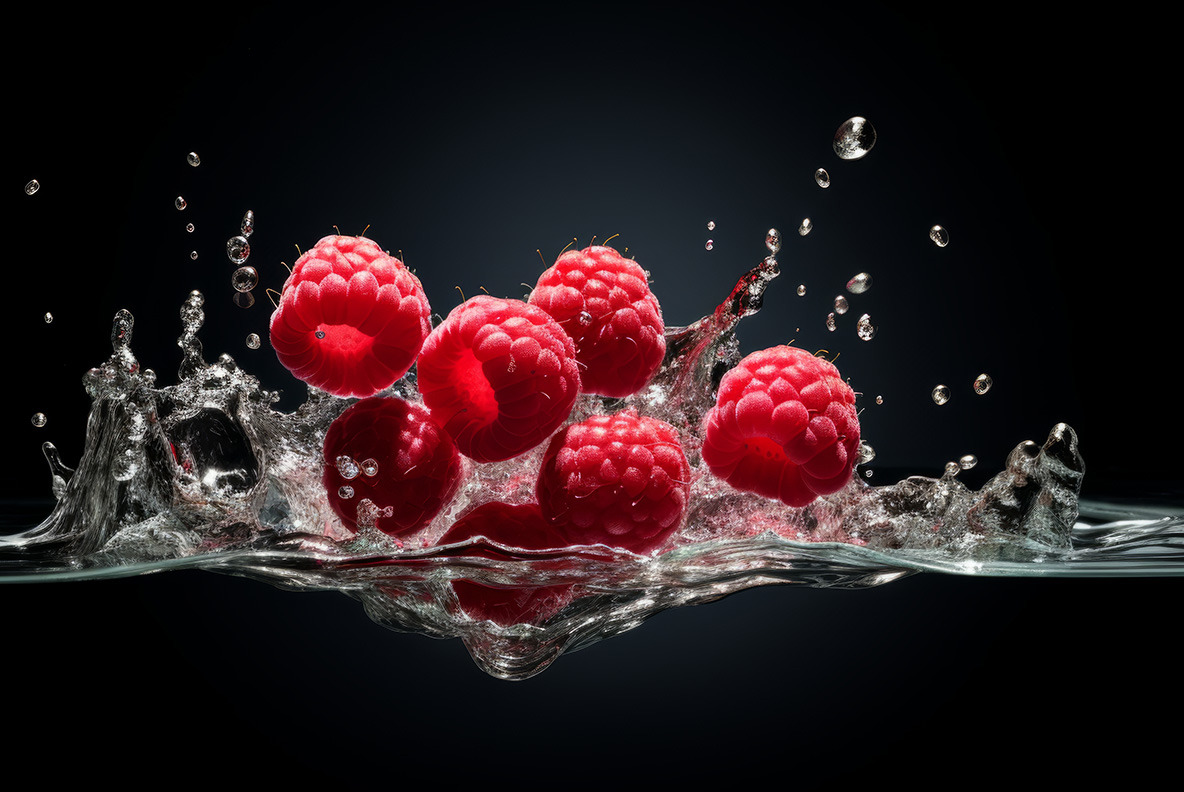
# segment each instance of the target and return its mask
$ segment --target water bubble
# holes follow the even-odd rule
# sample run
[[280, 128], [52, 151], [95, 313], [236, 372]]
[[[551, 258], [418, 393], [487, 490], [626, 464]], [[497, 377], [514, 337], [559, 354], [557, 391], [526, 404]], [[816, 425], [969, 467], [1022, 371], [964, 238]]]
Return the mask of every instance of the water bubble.
[[591, 325], [594, 320], [592, 314], [586, 311], [581, 311], [577, 318], [579, 324], [586, 327]]
[[876, 133], [872, 124], [863, 117], [855, 116], [842, 123], [835, 134], [832, 145], [836, 154], [843, 160], [856, 160], [865, 156], [873, 147], [876, 141]]
[[323, 330], [317, 330], [314, 334], [317, 339], [323, 339], [327, 336]]
[[53, 322], [54, 317], [51, 312], [46, 312], [43, 316], [45, 323], [49, 324]]
[[871, 469], [867, 469], [864, 473], [865, 478], [870, 478], [873, 476], [873, 472]]
[[770, 252], [775, 254], [780, 251], [782, 238], [780, 232], [775, 228], [770, 228], [766, 234], [765, 243]]
[[934, 225], [929, 231], [929, 237], [937, 246], [943, 248], [949, 244], [949, 234], [941, 225]]
[[244, 309], [252, 307], [255, 301], [255, 299], [250, 292], [236, 292], [232, 295], [232, 299], [235, 305]]
[[835, 314], [832, 312], [828, 314], [826, 321], [826, 325], [828, 330], [833, 332], [836, 328], [836, 323]]
[[194, 233], [195, 227], [193, 223], [188, 223], [186, 226], [186, 231], [190, 233]]
[[805, 284], [801, 284], [796, 288], [796, 293], [800, 296], [804, 296], [807, 291]]
[[705, 249], [710, 251], [713, 247], [713, 241], [712, 239], [708, 239], [705, 244]]
[[978, 461], [975, 455], [967, 454], [960, 458], [958, 463], [962, 470], [968, 470], [974, 467]]
[[708, 231], [714, 230], [715, 226], [715, 222], [713, 221], [708, 221], [707, 226], [706, 225]]
[[361, 471], [365, 476], [372, 477], [376, 475], [378, 471], [378, 462], [372, 458], [368, 458], [361, 463]]
[[973, 388], [976, 394], [983, 395], [989, 391], [993, 384], [993, 380], [988, 374], [982, 373], [973, 381]]
[[252, 290], [258, 283], [258, 274], [255, 268], [251, 266], [244, 266], [237, 269], [232, 275], [232, 286], [238, 292], [247, 292]]
[[246, 343], [247, 347], [253, 350], [261, 348], [261, 340], [258, 334], [254, 333], [249, 333], [246, 338]]
[[359, 466], [349, 455], [339, 455], [335, 461], [336, 468], [341, 476], [348, 480], [355, 478], [359, 473]]
[[824, 188], [824, 189], [830, 186], [830, 177], [827, 171], [823, 168], [818, 168], [814, 173], [815, 180], [819, 187]]
[[878, 405], [882, 405], [883, 403], [883, 398], [881, 395], [877, 395], [875, 399], [876, 404]]
[[834, 300], [834, 308], [836, 313], [841, 315], [846, 313], [849, 309], [849, 305], [847, 299], [841, 295], [837, 295]]
[[250, 254], [250, 247], [247, 239], [243, 236], [236, 236], [231, 238], [227, 242], [227, 254], [232, 263], [241, 264], [246, 261]]
[[948, 461], [945, 466], [945, 473], [949, 476], [956, 476], [961, 469], [959, 463], [952, 461]]
[[861, 272], [850, 279], [847, 283], [846, 288], [848, 292], [855, 294], [860, 294], [866, 292], [870, 287], [872, 282], [871, 275], [866, 272]]
[[939, 384], [932, 389], [931, 396], [935, 404], [940, 405], [946, 404], [950, 398], [950, 391], [948, 387], [942, 384]]
[[39, 428], [45, 426], [47, 422], [47, 419], [44, 413], [36, 412], [31, 418], [32, 425]]
[[240, 229], [244, 237], [248, 237], [254, 232], [254, 216], [253, 211], [247, 210], [245, 213], [240, 225]]
[[812, 229], [812, 223], [809, 217], [803, 219], [798, 229], [799, 235], [804, 236], [810, 233]]
[[32, 195], [36, 193], [40, 188], [40, 182], [36, 179], [32, 179], [26, 184], [24, 189], [27, 195]]
[[872, 325], [869, 314], [864, 314], [859, 319], [857, 325], [857, 334], [860, 339], [865, 341], [869, 341], [873, 339], [876, 333], [876, 328]]
[[190, 166], [195, 167], [199, 165], [201, 161], [199, 155], [195, 152], [190, 151], [187, 156], [187, 161]]
[[875, 453], [874, 448], [865, 442], [861, 442], [858, 448], [858, 464], [866, 464], [875, 458]]
[[188, 204], [182, 196], [177, 196], [175, 200], [175, 205], [178, 210], [184, 210]]
[[190, 256], [191, 260], [196, 260], [198, 257], [198, 251], [195, 250], [191, 251]]
[[346, 485], [342, 485], [338, 490], [338, 496], [342, 499], [350, 499], [354, 497], [355, 492], [352, 486]]

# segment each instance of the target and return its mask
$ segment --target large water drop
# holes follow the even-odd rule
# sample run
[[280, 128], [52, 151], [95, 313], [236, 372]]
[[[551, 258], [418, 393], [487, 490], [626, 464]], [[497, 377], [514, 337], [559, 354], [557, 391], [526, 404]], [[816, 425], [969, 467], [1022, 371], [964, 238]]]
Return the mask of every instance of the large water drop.
[[46, 312], [43, 316], [45, 323], [49, 324], [53, 322], [54, 318], [51, 312]]
[[258, 283], [258, 274], [256, 268], [249, 266], [244, 266], [237, 269], [232, 275], [232, 286], [238, 292], [246, 292], [250, 291], [256, 287]]
[[32, 425], [39, 428], [45, 426], [47, 422], [47, 418], [43, 412], [35, 412], [31, 418]]
[[862, 272], [852, 277], [847, 283], [846, 286], [847, 291], [854, 294], [860, 294], [865, 292], [870, 288], [872, 281], [870, 274], [866, 272]]
[[40, 182], [36, 179], [31, 179], [25, 186], [25, 191], [27, 195], [32, 195], [36, 193], [40, 188]]
[[982, 373], [973, 381], [973, 388], [976, 394], [983, 395], [989, 391], [993, 384], [993, 380], [987, 373]]
[[946, 404], [950, 398], [950, 389], [942, 383], [932, 388], [931, 397], [935, 404], [940, 405]]
[[836, 154], [843, 160], [856, 160], [865, 156], [873, 147], [876, 141], [876, 132], [872, 124], [863, 117], [855, 116], [842, 123], [836, 132], [833, 141], [833, 148]]
[[841, 315], [846, 313], [849, 309], [849, 304], [846, 298], [841, 295], [837, 295], [834, 300], [834, 307], [835, 313]]
[[804, 236], [810, 233], [812, 229], [812, 221], [808, 217], [803, 219], [798, 229], [799, 235]]
[[186, 208], [187, 204], [186, 200], [181, 196], [177, 196], [174, 203], [177, 210], [183, 210]]
[[360, 470], [358, 464], [349, 455], [339, 455], [335, 461], [336, 468], [341, 476], [348, 480], [356, 478]]
[[804, 296], [807, 292], [806, 286], [803, 284], [801, 284], [797, 287], [796, 292], [798, 296]]
[[863, 314], [857, 322], [857, 334], [860, 339], [866, 341], [870, 341], [875, 337], [876, 328], [872, 325], [869, 314]]
[[195, 167], [199, 165], [201, 161], [199, 155], [195, 152], [190, 151], [187, 156], [187, 161], [190, 166]]
[[823, 168], [819, 168], [814, 172], [815, 180], [819, 187], [824, 188], [828, 188], [830, 185], [830, 177], [828, 172]]
[[929, 237], [937, 246], [943, 248], [949, 244], [949, 235], [946, 229], [939, 225], [934, 225], [929, 231]]
[[781, 233], [775, 228], [770, 228], [766, 234], [765, 243], [770, 252], [774, 254], [778, 253], [781, 247]]
[[233, 263], [240, 264], [246, 261], [250, 254], [250, 246], [245, 236], [233, 236], [227, 242], [227, 253], [228, 257]]
[[244, 237], [248, 237], [254, 232], [254, 215], [252, 210], [247, 210], [244, 215], [241, 222], [240, 227], [241, 232]]
[[250, 333], [246, 338], [246, 343], [247, 347], [253, 350], [259, 349], [261, 345], [261, 340], [259, 335], [255, 333]]

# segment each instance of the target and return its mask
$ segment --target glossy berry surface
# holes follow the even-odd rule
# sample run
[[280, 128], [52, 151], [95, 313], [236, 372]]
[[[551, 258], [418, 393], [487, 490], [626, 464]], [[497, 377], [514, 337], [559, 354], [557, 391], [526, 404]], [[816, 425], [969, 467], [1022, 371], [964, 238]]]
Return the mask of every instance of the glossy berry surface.
[[281, 363], [298, 378], [312, 386], [342, 397], [369, 397], [392, 385], [409, 370], [430, 330], [430, 306], [419, 280], [397, 259], [383, 252], [376, 242], [363, 237], [327, 236], [298, 258], [282, 290], [279, 306], [270, 321], [271, 342]]
[[458, 305], [425, 341], [417, 365], [417, 385], [435, 420], [449, 433], [462, 453], [478, 462], [500, 461], [517, 456], [545, 441], [567, 418], [581, 387], [573, 340], [545, 311], [524, 302], [480, 295]]
[[658, 369], [665, 353], [664, 325], [658, 301], [650, 289], [645, 271], [635, 262], [608, 246], [594, 246], [578, 251], [566, 251], [540, 277], [528, 301], [540, 307], [556, 319], [575, 342], [584, 392], [611, 397], [625, 397], [640, 390]]
[[750, 354], [724, 375], [719, 386], [717, 402], [705, 418], [702, 459], [712, 472], [739, 490], [752, 492], [799, 507], [807, 505], [820, 496], [838, 491], [849, 481], [857, 458], [860, 430], [853, 393], [833, 364], [795, 347], [779, 346]]
[[681, 525], [689, 499], [690, 469], [675, 428], [662, 421], [640, 415], [629, 409], [607, 416], [593, 416], [580, 423], [570, 425], [553, 438], [545, 454], [537, 485], [538, 500], [544, 516], [557, 525], [571, 544], [603, 544], [644, 554], [656, 549]]

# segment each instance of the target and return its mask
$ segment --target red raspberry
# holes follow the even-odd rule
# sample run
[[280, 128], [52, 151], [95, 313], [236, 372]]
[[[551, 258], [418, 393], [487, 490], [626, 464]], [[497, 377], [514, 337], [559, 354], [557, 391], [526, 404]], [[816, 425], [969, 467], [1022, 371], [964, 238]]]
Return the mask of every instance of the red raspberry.
[[417, 365], [418, 387], [435, 420], [449, 433], [463, 454], [481, 463], [512, 458], [540, 444], [567, 419], [581, 386], [573, 342], [547, 313], [524, 302], [480, 295], [460, 304], [433, 330], [423, 346]]
[[419, 280], [397, 259], [385, 254], [374, 241], [361, 237], [327, 236], [298, 258], [282, 290], [281, 303], [270, 318], [271, 343], [281, 363], [303, 382], [341, 397], [369, 397], [390, 386], [409, 370], [431, 328], [429, 304]]
[[625, 397], [641, 389], [661, 364], [665, 351], [664, 325], [658, 301], [649, 288], [645, 271], [634, 261], [623, 257], [612, 247], [593, 246], [580, 251], [566, 251], [540, 277], [528, 301], [542, 308], [555, 318], [575, 341], [584, 392], [611, 397]]
[[457, 491], [461, 474], [461, 459], [451, 439], [432, 421], [427, 408], [401, 399], [376, 397], [357, 402], [338, 417], [330, 426], [325, 439], [323, 483], [331, 506], [350, 531], [368, 523], [393, 536], [410, 534], [426, 526]]
[[833, 364], [796, 347], [779, 346], [750, 354], [722, 377], [716, 404], [706, 416], [702, 459], [712, 472], [736, 488], [780, 500], [797, 508], [813, 502], [817, 496], [836, 492], [849, 481], [857, 457], [860, 429], [852, 391]]
[[[529, 550], [565, 547], [567, 542], [557, 529], [544, 519], [536, 503], [515, 505], [494, 501], [475, 508], [455, 523], [437, 543], [441, 545], [461, 542], [472, 537], [481, 536], [503, 545]], [[539, 623], [571, 602], [571, 585], [501, 588], [462, 579], [451, 581], [462, 609], [474, 619], [489, 620], [503, 626], [524, 622]], [[485, 558], [499, 557], [492, 549], [472, 548], [469, 554]]]
[[594, 416], [568, 427], [553, 438], [545, 454], [537, 485], [537, 497], [544, 516], [556, 523], [572, 544], [603, 544], [645, 554], [657, 548], [679, 527], [689, 499], [690, 469], [675, 429], [664, 421], [639, 415], [632, 407], [610, 416]]

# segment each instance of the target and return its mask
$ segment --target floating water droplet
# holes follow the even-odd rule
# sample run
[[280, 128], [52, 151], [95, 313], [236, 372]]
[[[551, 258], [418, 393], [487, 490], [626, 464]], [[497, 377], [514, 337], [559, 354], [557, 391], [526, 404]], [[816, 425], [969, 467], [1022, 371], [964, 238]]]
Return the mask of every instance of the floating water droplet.
[[865, 442], [861, 442], [858, 448], [858, 464], [866, 464], [875, 458], [875, 453], [874, 448]]
[[240, 225], [240, 229], [244, 237], [248, 237], [254, 232], [254, 216], [253, 211], [247, 210], [245, 213]]
[[577, 318], [579, 324], [586, 327], [591, 325], [594, 321], [592, 314], [586, 311], [581, 311]]
[[25, 186], [25, 191], [27, 195], [32, 195], [36, 193], [40, 188], [40, 182], [36, 179], [31, 179]]
[[857, 325], [857, 334], [860, 339], [865, 341], [869, 341], [873, 339], [876, 333], [876, 328], [872, 325], [869, 314], [864, 314], [859, 319]]
[[810, 233], [812, 229], [812, 223], [809, 217], [803, 219], [798, 229], [799, 235], [804, 236]]
[[873, 476], [873, 472], [871, 469], [867, 469], [864, 473], [865, 478], [870, 478]]
[[187, 203], [182, 196], [177, 196], [175, 200], [175, 205], [178, 210], [183, 210], [187, 207]]
[[973, 388], [976, 394], [983, 395], [989, 391], [993, 384], [993, 380], [988, 374], [982, 373], [973, 381]]
[[870, 288], [872, 281], [870, 274], [866, 272], [861, 272], [850, 279], [846, 286], [847, 291], [854, 294], [860, 294], [865, 292]]
[[948, 461], [945, 466], [945, 472], [947, 476], [956, 476], [961, 469], [959, 463], [952, 461]]
[[707, 226], [707, 230], [712, 231], [710, 230], [714, 230], [715, 226], [715, 222], [713, 221], [708, 221]]
[[950, 397], [950, 391], [947, 386], [940, 384], [933, 388], [931, 395], [933, 401], [938, 405], [943, 405], [949, 401]]
[[872, 124], [863, 117], [855, 116], [842, 123], [835, 134], [832, 145], [836, 154], [843, 160], [856, 160], [862, 158], [872, 149], [876, 141], [876, 132]]
[[826, 321], [826, 325], [828, 330], [833, 332], [836, 328], [836, 323], [835, 314], [832, 312], [828, 314]]
[[949, 244], [949, 234], [941, 225], [934, 225], [929, 231], [929, 237], [937, 246], [943, 248]]
[[258, 334], [254, 333], [249, 333], [246, 338], [246, 343], [247, 347], [253, 350], [261, 348], [261, 340]]
[[710, 251], [713, 247], [713, 241], [712, 239], [708, 239], [705, 244], [705, 249]]
[[227, 254], [232, 263], [241, 264], [246, 261], [250, 254], [250, 247], [247, 239], [243, 236], [236, 236], [231, 238], [227, 242]]
[[314, 334], [317, 339], [324, 339], [326, 335], [323, 330], [317, 330]]
[[815, 180], [819, 187], [824, 188], [828, 188], [830, 185], [830, 177], [828, 172], [823, 168], [818, 168], [814, 173]]
[[881, 395], [877, 395], [875, 399], [876, 404], [879, 405], [883, 404], [883, 398]]
[[191, 251], [190, 256], [191, 260], [196, 260], [198, 257], [198, 251], [195, 250]]
[[31, 418], [32, 425], [39, 428], [45, 426], [47, 422], [47, 419], [44, 413], [36, 412]]
[[968, 454], [961, 457], [958, 463], [963, 470], [968, 470], [974, 468], [978, 461], [975, 455]]
[[186, 231], [190, 233], [194, 233], [195, 227], [193, 223], [188, 223], [186, 226]]
[[766, 232], [765, 244], [771, 253], [775, 254], [780, 251], [782, 240], [781, 233], [775, 228], [771, 228]]
[[53, 322], [54, 317], [51, 312], [46, 312], [43, 316], [45, 323], [49, 324]]
[[195, 167], [199, 166], [201, 161], [199, 155], [195, 152], [190, 151], [187, 156], [187, 161], [190, 166]]
[[346, 485], [342, 485], [338, 490], [338, 496], [342, 499], [350, 499], [354, 497], [355, 492], [352, 486]]
[[336, 468], [341, 476], [346, 479], [350, 480], [358, 476], [360, 470], [358, 465], [349, 455], [339, 455], [335, 461]]
[[361, 463], [361, 471], [365, 476], [372, 477], [376, 475], [378, 471], [378, 462], [372, 458], [368, 458]]
[[236, 292], [232, 295], [232, 299], [235, 305], [244, 309], [252, 307], [255, 301], [254, 295], [249, 292]]
[[849, 309], [849, 305], [847, 299], [841, 295], [837, 295], [834, 300], [834, 308], [836, 313], [841, 315], [846, 313]]
[[807, 291], [805, 284], [801, 284], [797, 287], [796, 292], [798, 296], [804, 296]]
[[246, 292], [250, 291], [258, 285], [258, 274], [255, 268], [251, 266], [244, 266], [235, 270], [232, 276], [232, 286], [238, 292]]

